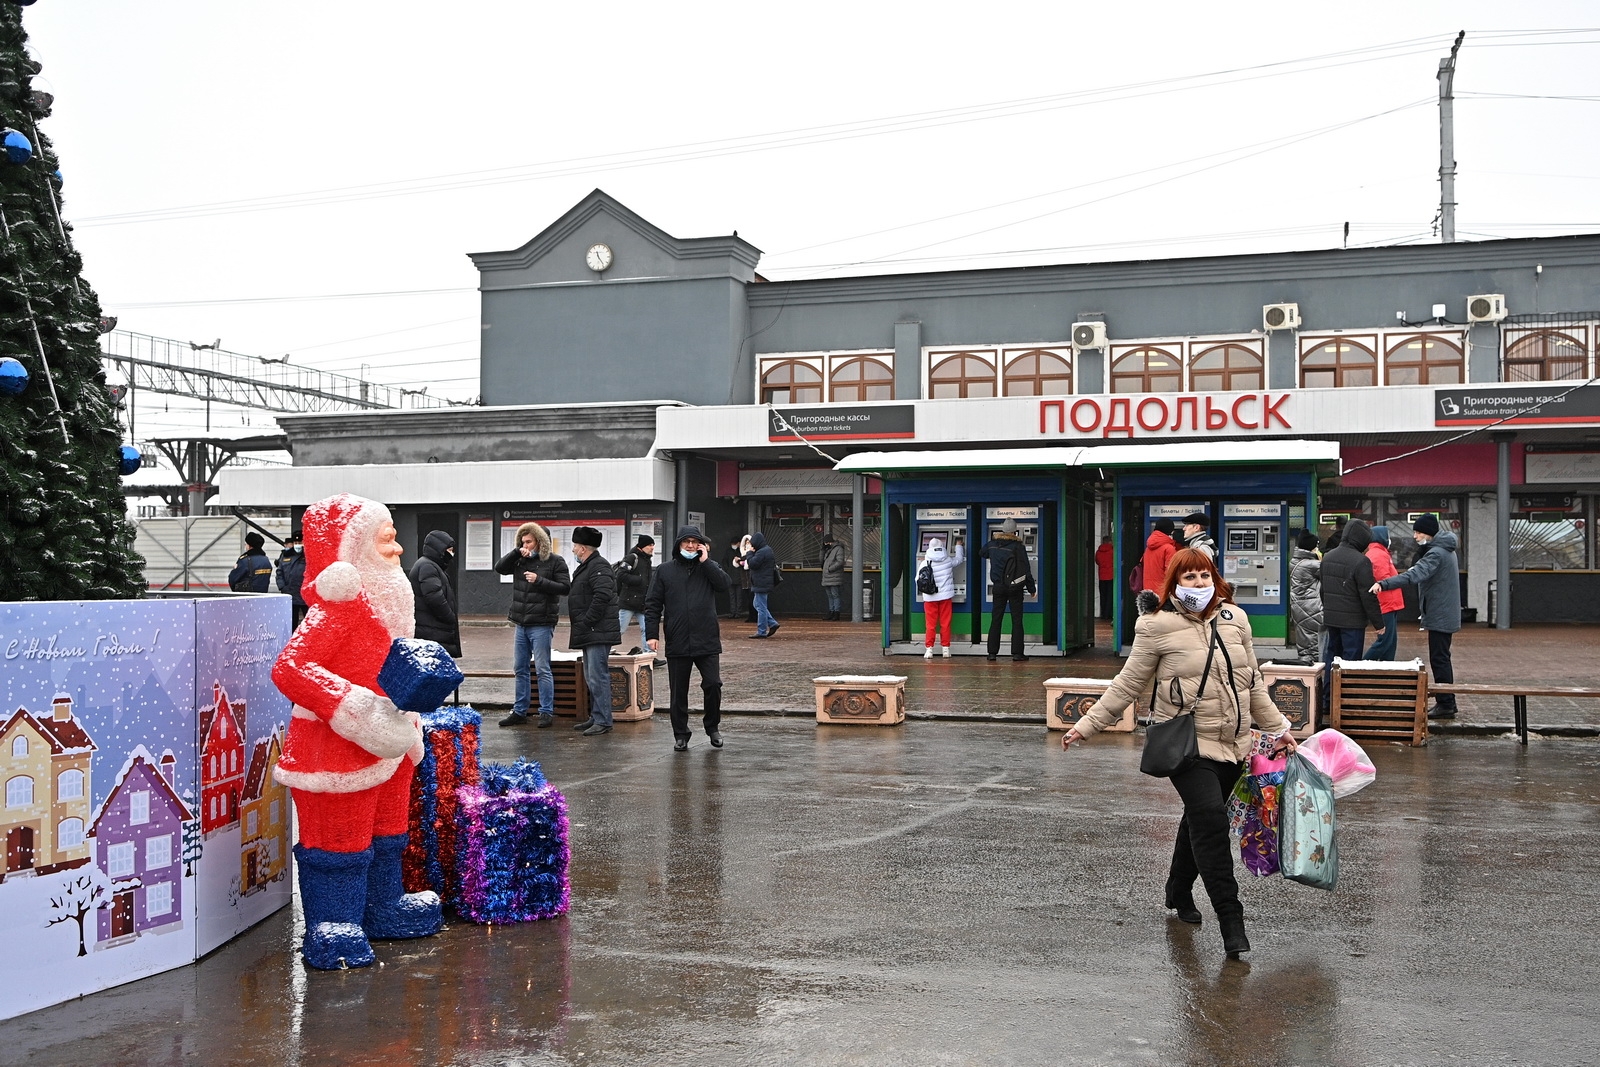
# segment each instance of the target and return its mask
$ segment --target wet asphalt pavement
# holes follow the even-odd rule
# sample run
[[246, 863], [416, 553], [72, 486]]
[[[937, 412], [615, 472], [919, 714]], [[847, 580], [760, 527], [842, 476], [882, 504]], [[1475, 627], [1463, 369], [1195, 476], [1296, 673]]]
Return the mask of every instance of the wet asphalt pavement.
[[0, 1062], [35, 1064], [1580, 1064], [1600, 1061], [1593, 992], [1600, 969], [1600, 747], [1593, 741], [1535, 739], [1526, 750], [1502, 740], [1446, 738], [1420, 749], [1373, 745], [1377, 784], [1340, 804], [1341, 885], [1335, 893], [1242, 876], [1253, 954], [1229, 963], [1208, 904], [1200, 929], [1167, 918], [1159, 902], [1179, 806], [1168, 785], [1139, 775], [1134, 739], [1105, 735], [1066, 755], [1040, 726], [917, 721], [898, 728], [822, 727], [800, 718], [732, 717], [719, 752], [697, 731], [690, 752], [675, 754], [664, 714], [593, 739], [559, 728], [485, 729], [484, 760], [537, 759], [570, 800], [574, 857], [572, 914], [556, 921], [489, 928], [453, 921], [438, 938], [378, 945], [379, 967], [345, 973], [305, 973], [290, 908], [196, 965], [0, 1024]]

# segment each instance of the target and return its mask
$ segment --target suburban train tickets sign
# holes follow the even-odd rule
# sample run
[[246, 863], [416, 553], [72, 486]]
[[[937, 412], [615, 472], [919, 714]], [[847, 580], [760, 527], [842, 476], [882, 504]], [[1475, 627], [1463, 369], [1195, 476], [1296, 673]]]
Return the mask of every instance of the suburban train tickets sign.
[[771, 408], [768, 412], [768, 440], [773, 442], [792, 441], [799, 439], [840, 441], [851, 440], [910, 439], [915, 437], [915, 406], [907, 405], [885, 405]]
[[1590, 423], [1600, 422], [1600, 385], [1574, 383], [1563, 385], [1522, 386], [1515, 391], [1478, 393], [1457, 389], [1435, 391], [1435, 425], [1540, 424]]

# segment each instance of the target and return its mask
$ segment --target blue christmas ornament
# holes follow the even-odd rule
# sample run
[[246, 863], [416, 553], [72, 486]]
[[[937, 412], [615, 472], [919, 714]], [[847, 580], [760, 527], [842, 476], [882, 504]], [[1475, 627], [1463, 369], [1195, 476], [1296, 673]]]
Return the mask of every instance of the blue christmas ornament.
[[142, 455], [136, 447], [124, 444], [120, 449], [120, 457], [119, 470], [121, 475], [126, 476], [135, 473], [142, 465]]
[[0, 358], [0, 393], [11, 396], [19, 395], [26, 390], [29, 380], [29, 375], [25, 367], [16, 359], [9, 357]]
[[33, 147], [30, 141], [21, 133], [13, 129], [7, 128], [0, 132], [0, 146], [2, 146], [8, 161], [13, 164], [25, 164], [32, 157]]
[[60, 170], [58, 169], [52, 172], [52, 176], [56, 182], [58, 186], [64, 185], [64, 179]]

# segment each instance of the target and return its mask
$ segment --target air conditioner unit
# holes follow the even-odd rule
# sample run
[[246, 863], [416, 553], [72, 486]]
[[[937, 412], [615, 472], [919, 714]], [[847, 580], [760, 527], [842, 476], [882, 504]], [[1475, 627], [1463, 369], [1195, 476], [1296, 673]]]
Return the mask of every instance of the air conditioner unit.
[[1298, 329], [1301, 325], [1301, 318], [1298, 303], [1282, 303], [1263, 305], [1263, 322], [1265, 330]]
[[1499, 322], [1508, 316], [1504, 294], [1481, 294], [1470, 296], [1467, 301], [1467, 317], [1469, 322]]
[[1075, 350], [1097, 349], [1102, 350], [1106, 348], [1108, 339], [1106, 322], [1101, 321], [1075, 322], [1071, 328], [1072, 345]]

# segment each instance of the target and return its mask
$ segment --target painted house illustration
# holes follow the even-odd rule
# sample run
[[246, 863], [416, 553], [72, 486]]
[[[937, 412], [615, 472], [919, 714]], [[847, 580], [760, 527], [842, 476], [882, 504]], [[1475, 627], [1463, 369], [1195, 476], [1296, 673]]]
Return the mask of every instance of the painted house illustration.
[[176, 763], [169, 759], [159, 763], [142, 744], [133, 750], [93, 820], [89, 835], [93, 839], [98, 863], [111, 885], [110, 899], [99, 907], [96, 950], [119, 944], [145, 933], [182, 930], [183, 824], [195, 817], [178, 795], [170, 778]]
[[269, 736], [254, 743], [240, 803], [241, 841], [241, 890], [243, 895], [250, 895], [285, 875], [287, 861], [289, 797], [288, 790], [274, 779], [273, 772], [282, 753], [282, 736], [276, 727]]
[[6, 845], [0, 879], [27, 874], [46, 874], [88, 863], [91, 853], [86, 833], [90, 812], [92, 760], [97, 747], [74, 714], [72, 697], [57, 693], [49, 717], [37, 717], [20, 707], [0, 727], [0, 781], [4, 788], [4, 806], [0, 808], [0, 832]]
[[201, 820], [203, 832], [207, 837], [238, 822], [240, 799], [245, 777], [243, 726], [246, 705], [242, 702], [231, 702], [220, 684], [214, 684], [214, 702], [201, 710], [200, 723], [201, 763]]

